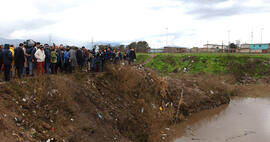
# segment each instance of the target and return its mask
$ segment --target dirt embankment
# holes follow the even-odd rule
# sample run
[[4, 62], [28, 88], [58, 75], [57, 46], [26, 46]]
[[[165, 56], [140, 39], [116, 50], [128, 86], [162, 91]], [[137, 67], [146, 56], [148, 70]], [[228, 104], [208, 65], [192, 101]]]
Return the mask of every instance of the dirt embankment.
[[0, 83], [0, 139], [6, 142], [22, 141], [26, 142], [45, 141], [49, 141], [72, 142], [98, 142], [96, 141], [111, 142], [113, 141], [124, 142], [132, 141], [137, 142], [155, 142], [169, 140], [166, 135], [163, 135], [159, 130], [163, 127], [182, 120], [191, 113], [206, 109], [214, 108], [223, 104], [229, 103], [230, 99], [229, 97], [234, 94], [234, 90], [229, 88], [217, 78], [176, 76], [174, 77], [159, 77], [154, 73], [141, 66], [131, 67], [122, 66], [118, 68], [114, 66], [102, 73], [76, 73], [71, 75], [43, 76], [45, 77], [26, 78], [22, 80], [15, 80], [9, 83]]

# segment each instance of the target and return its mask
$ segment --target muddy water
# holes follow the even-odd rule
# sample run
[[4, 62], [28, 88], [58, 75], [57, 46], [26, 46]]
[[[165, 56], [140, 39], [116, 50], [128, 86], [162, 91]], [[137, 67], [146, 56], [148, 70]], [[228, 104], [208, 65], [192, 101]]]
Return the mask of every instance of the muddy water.
[[206, 111], [198, 113], [193, 115], [179, 128], [175, 129], [176, 133], [180, 136], [172, 142], [270, 142], [270, 98], [237, 98], [232, 100], [230, 104], [226, 106], [223, 106], [215, 110]]

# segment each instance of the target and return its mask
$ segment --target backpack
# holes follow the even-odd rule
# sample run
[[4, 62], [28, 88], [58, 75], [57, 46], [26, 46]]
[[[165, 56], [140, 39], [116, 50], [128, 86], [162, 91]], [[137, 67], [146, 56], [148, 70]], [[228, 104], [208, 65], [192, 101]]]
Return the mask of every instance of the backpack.
[[33, 48], [26, 48], [26, 53], [31, 55]]

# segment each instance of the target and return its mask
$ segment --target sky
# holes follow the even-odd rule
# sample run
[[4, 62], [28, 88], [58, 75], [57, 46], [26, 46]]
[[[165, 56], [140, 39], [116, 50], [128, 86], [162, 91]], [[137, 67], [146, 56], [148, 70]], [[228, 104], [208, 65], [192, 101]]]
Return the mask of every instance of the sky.
[[226, 44], [238, 41], [242, 43], [270, 43], [270, 22], [269, 18], [270, 10], [270, 0], [0, 0], [1, 7], [0, 10], [0, 37], [11, 39], [42, 39], [53, 40], [64, 39], [74, 41], [75, 46], [77, 41], [108, 41], [119, 42], [125, 44], [135, 41], [146, 40], [152, 48], [159, 48], [168, 45], [172, 46], [193, 47], [202, 47], [205, 43], [220, 44]]

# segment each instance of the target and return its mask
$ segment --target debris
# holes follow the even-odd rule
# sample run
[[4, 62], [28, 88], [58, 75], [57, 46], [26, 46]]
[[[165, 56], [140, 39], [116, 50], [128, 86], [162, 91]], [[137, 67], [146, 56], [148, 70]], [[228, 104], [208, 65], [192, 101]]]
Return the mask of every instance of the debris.
[[21, 100], [24, 102], [28, 101], [24, 98]]
[[97, 113], [99, 118], [102, 119], [102, 115], [99, 113]]
[[213, 96], [214, 92], [211, 90], [210, 91], [210, 92]]
[[73, 118], [70, 119], [73, 123], [74, 119]]
[[142, 113], [144, 113], [144, 107], [142, 107], [141, 112]]

